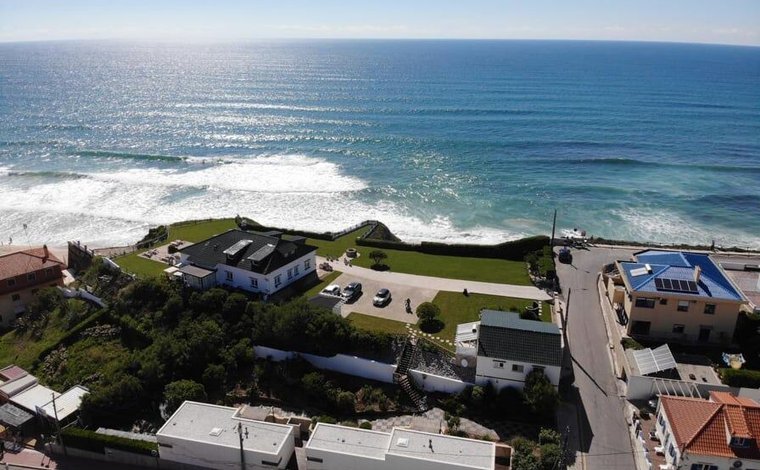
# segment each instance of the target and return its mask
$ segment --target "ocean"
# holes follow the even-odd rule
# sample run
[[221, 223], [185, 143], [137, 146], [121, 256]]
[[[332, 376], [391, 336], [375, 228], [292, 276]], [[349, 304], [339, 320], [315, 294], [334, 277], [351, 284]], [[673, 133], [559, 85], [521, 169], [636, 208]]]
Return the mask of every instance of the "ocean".
[[243, 215], [269, 225], [324, 231], [340, 229], [365, 219], [380, 219], [404, 240], [491, 243], [528, 235], [550, 233], [553, 213], [557, 208], [559, 229], [582, 228], [590, 235], [615, 239], [760, 248], [760, 48], [685, 44], [562, 41], [293, 41], [204, 44], [128, 42], [61, 42], [0, 44], [0, 242], [61, 244], [72, 239], [103, 246], [130, 243], [142, 237], [149, 226], [181, 220]]

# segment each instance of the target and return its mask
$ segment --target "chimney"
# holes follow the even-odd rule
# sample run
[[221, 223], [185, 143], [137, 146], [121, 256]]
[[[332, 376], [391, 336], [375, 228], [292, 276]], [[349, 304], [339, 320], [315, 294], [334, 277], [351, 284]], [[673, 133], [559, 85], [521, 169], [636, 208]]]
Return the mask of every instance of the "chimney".
[[697, 283], [699, 283], [701, 275], [701, 268], [698, 264], [695, 268], [694, 273], [694, 281]]
[[47, 260], [49, 256], [48, 248], [46, 244], [44, 244], [43, 247], [44, 254], [43, 257], [43, 262], [47, 261]]

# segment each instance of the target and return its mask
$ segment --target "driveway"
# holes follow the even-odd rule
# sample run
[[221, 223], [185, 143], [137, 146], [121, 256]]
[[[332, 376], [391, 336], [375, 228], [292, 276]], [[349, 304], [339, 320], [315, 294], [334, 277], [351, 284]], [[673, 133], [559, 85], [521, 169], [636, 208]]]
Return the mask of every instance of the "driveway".
[[[551, 298], [546, 292], [533, 286], [524, 286], [442, 278], [386, 271], [377, 271], [367, 268], [345, 265], [342, 261], [330, 262], [334, 270], [352, 274], [368, 280], [375, 280], [383, 284], [392, 284], [424, 289], [439, 291], [461, 292], [466, 288], [468, 292], [534, 300], [550, 300]], [[317, 257], [317, 265], [326, 262], [325, 258]]]
[[[334, 282], [344, 288], [349, 282], [361, 282], [363, 287], [363, 294], [353, 302], [343, 304], [341, 308], [341, 315], [346, 318], [352, 311], [372, 316], [416, 324], [418, 319], [416, 315], [407, 313], [405, 307], [405, 300], [409, 297], [413, 311], [420, 303], [432, 301], [438, 291], [410, 286], [379, 281], [361, 276], [362, 271], [350, 271], [339, 276]], [[373, 306], [372, 302], [374, 295], [381, 288], [390, 289], [392, 298], [391, 302], [382, 308]]]
[[557, 270], [563, 291], [564, 300], [571, 289], [570, 303], [567, 309], [567, 323], [568, 345], [573, 367], [574, 383], [570, 388], [568, 399], [576, 406], [577, 422], [562, 422], [561, 426], [569, 425], [571, 433], [578, 435], [580, 451], [584, 454], [576, 459], [576, 468], [599, 469], [636, 469], [627, 424], [624, 417], [625, 400], [619, 396], [617, 379], [613, 372], [597, 286], [597, 276], [603, 265], [618, 259], [628, 259], [634, 250], [606, 248], [592, 248], [588, 250], [573, 250], [573, 265], [557, 264]]

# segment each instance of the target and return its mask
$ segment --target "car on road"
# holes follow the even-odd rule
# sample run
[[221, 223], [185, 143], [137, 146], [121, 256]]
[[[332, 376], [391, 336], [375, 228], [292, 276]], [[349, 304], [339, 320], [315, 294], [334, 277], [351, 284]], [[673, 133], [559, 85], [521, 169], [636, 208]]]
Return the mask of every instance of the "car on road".
[[566, 264], [571, 264], [573, 259], [572, 254], [569, 248], [565, 247], [561, 248], [563, 249], [560, 249], [558, 258], [561, 263]]
[[341, 296], [341, 289], [339, 285], [337, 284], [331, 284], [333, 285], [329, 285], [320, 292], [321, 295], [330, 296]]
[[377, 307], [382, 307], [386, 305], [390, 302], [391, 298], [391, 292], [385, 288], [381, 288], [375, 295], [373, 299], [373, 305]]
[[362, 291], [362, 287], [361, 283], [355, 282], [351, 282], [343, 289], [342, 296], [346, 301], [350, 301], [354, 300], [361, 295]]

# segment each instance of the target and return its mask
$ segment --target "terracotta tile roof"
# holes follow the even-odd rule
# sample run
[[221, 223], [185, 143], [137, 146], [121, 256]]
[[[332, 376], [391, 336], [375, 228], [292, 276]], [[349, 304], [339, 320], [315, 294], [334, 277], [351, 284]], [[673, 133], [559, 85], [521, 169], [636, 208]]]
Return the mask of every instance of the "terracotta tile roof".
[[[760, 450], [757, 445], [760, 434], [760, 404], [748, 398], [736, 397], [724, 392], [712, 392], [710, 401], [700, 399], [681, 397], [661, 397], [662, 406], [670, 424], [677, 444], [681, 451], [704, 455], [711, 455], [731, 458], [760, 459]], [[731, 437], [750, 439], [750, 447], [729, 447], [727, 431]]]
[[47, 249], [48, 248], [34, 248], [0, 256], [0, 280], [14, 277], [45, 268], [59, 265], [63, 267], [64, 263], [60, 260]]

